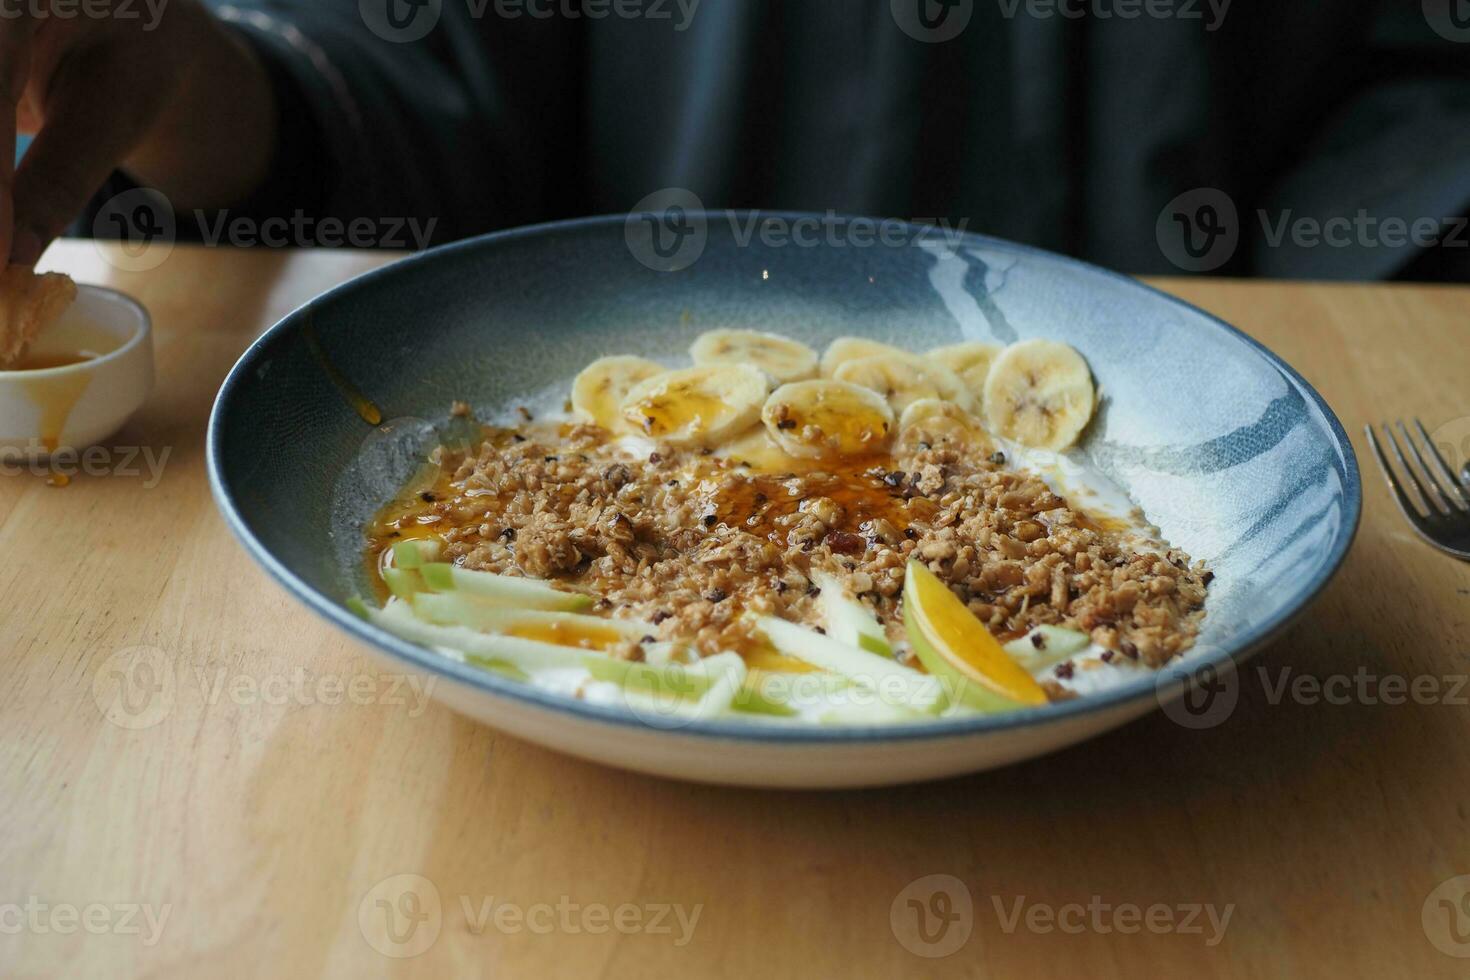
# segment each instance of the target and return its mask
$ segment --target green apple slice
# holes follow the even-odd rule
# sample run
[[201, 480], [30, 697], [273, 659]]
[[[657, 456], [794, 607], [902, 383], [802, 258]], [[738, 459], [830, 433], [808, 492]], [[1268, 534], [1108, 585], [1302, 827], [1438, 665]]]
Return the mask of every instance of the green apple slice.
[[438, 561], [444, 542], [437, 538], [405, 539], [396, 543], [391, 547], [394, 564], [399, 569], [417, 569], [429, 563]]
[[819, 602], [828, 636], [840, 642], [859, 647], [877, 655], [891, 657], [893, 652], [883, 629], [875, 617], [862, 602], [846, 594], [845, 586], [833, 576], [820, 572], [813, 572], [811, 582], [820, 589]]
[[583, 667], [588, 657], [597, 655], [586, 649], [558, 645], [512, 636], [486, 634], [461, 626], [442, 626], [426, 623], [414, 616], [408, 603], [398, 600], [391, 600], [382, 610], [374, 610], [359, 602], [354, 611], [365, 615], [369, 622], [405, 640], [441, 650], [446, 650], [472, 660], [502, 660], [524, 671], [548, 667]]
[[1034, 672], [1065, 660], [1088, 648], [1091, 644], [1091, 638], [1085, 633], [1052, 625], [1043, 625], [1035, 628], [1026, 635], [1006, 643], [1003, 648], [1008, 654]]
[[908, 561], [904, 589], [903, 614], [909, 641], [924, 667], [936, 678], [942, 678], [949, 697], [986, 712], [1008, 711], [1047, 703], [1046, 694], [1031, 676], [1009, 656], [985, 626], [966, 607], [926, 566], [915, 560]]
[[558, 590], [546, 582], [476, 571], [445, 563], [430, 563], [422, 565], [419, 570], [428, 586], [438, 592], [462, 591], [485, 601], [504, 606], [534, 609], [576, 611], [588, 609], [594, 601], [590, 595]]
[[547, 642], [563, 642], [567, 645], [578, 645], [579, 633], [593, 639], [637, 640], [656, 634], [657, 628], [651, 623], [639, 620], [608, 618], [568, 612], [513, 608], [489, 603], [465, 592], [419, 592], [411, 598], [414, 614], [427, 622], [438, 625], [459, 625], [486, 632], [509, 633]]
[[889, 659], [838, 641], [814, 631], [772, 616], [757, 619], [757, 625], [769, 641], [779, 652], [878, 691], [885, 701], [900, 704], [918, 711], [937, 712], [942, 705], [944, 694], [939, 681]]
[[389, 567], [382, 570], [382, 577], [391, 594], [402, 599], [410, 599], [425, 588], [422, 578], [416, 570], [396, 567]]

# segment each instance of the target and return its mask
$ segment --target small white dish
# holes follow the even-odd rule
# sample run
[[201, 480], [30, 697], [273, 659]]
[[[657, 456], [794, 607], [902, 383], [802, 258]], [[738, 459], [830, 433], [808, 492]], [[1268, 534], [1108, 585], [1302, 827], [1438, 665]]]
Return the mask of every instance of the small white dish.
[[145, 401], [155, 383], [151, 321], [147, 311], [135, 300], [112, 289], [79, 284], [76, 302], [34, 342], [26, 360], [33, 363], [57, 362], [58, 366], [0, 371], [0, 452], [9, 458], [46, 459], [59, 450], [80, 451], [111, 437]]

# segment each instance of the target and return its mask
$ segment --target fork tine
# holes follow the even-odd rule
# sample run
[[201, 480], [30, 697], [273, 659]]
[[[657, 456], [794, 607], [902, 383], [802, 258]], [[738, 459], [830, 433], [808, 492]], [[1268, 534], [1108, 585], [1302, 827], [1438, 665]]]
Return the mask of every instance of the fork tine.
[[1405, 516], [1412, 522], [1421, 521], [1421, 516], [1403, 489], [1398, 477], [1389, 463], [1381, 447], [1373, 426], [1367, 423], [1365, 430], [1368, 440], [1388, 484]]
[[1421, 472], [1425, 483], [1420, 488], [1425, 497], [1426, 503], [1431, 503], [1441, 514], [1450, 514], [1454, 508], [1442, 487], [1439, 484], [1434, 473], [1427, 465], [1416, 442], [1411, 437], [1403, 422], [1399, 420], [1396, 425], [1418, 469], [1412, 474], [1416, 479]]
[[1421, 515], [1431, 518], [1439, 516], [1440, 512], [1431, 503], [1413, 468], [1409, 465], [1390, 426], [1384, 422], [1383, 427], [1384, 433], [1402, 472], [1407, 479], [1407, 483], [1414, 489], [1418, 502], [1422, 506]]
[[1440, 486], [1448, 488], [1447, 494], [1459, 502], [1461, 509], [1470, 509], [1470, 499], [1454, 475], [1420, 420], [1415, 417], [1414, 424], [1438, 472]]

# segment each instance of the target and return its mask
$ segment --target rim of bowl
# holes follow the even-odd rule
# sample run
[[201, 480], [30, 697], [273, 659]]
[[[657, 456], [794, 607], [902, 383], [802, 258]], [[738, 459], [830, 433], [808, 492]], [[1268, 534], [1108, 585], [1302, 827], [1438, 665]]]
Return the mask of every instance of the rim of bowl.
[[[223, 382], [213, 406], [207, 429], [206, 463], [211, 492], [232, 533], [266, 572], [313, 612], [360, 641], [411, 665], [487, 694], [555, 714], [566, 714], [615, 729], [724, 742], [748, 742], [797, 748], [808, 745], [930, 741], [982, 735], [1035, 726], [1039, 728], [1130, 705], [1149, 697], [1162, 706], [1158, 693], [1164, 679], [1195, 676], [1209, 668], [1237, 667], [1287, 628], [1305, 612], [1340, 568], [1360, 526], [1362, 506], [1361, 476], [1354, 448], [1339, 419], [1314, 387], [1273, 351], [1224, 320], [1130, 276], [1042, 249], [976, 233], [962, 232], [963, 245], [996, 247], [1056, 262], [1146, 291], [1162, 301], [1196, 315], [1254, 349], [1320, 412], [1334, 441], [1343, 474], [1344, 520], [1318, 573], [1296, 590], [1282, 612], [1219, 644], [1220, 650], [1196, 660], [1177, 660], [1147, 675], [1090, 696], [999, 714], [888, 725], [833, 726], [773, 725], [727, 720], [655, 725], [615, 705], [591, 704], [484, 671], [403, 640], [364, 621], [305, 582], [264, 547], [246, 524], [222, 478], [220, 432], [231, 395], [248, 378], [267, 345], [294, 328], [312, 308], [439, 256], [520, 240], [627, 223], [627, 214], [608, 214], [522, 226], [463, 240], [412, 254], [336, 285], [296, 308], [265, 331], [244, 351]], [[792, 220], [821, 216], [813, 211], [738, 211]], [[706, 210], [693, 213], [709, 221], [727, 213]], [[838, 215], [838, 220], [852, 220], [857, 215]]]
[[78, 293], [87, 292], [119, 300], [137, 314], [139, 325], [128, 339], [116, 348], [100, 356], [70, 364], [41, 369], [7, 370], [0, 369], [0, 379], [19, 378], [42, 378], [94, 369], [114, 360], [120, 359], [144, 342], [151, 333], [152, 327], [151, 317], [146, 308], [135, 298], [114, 288], [82, 283], [78, 283]]

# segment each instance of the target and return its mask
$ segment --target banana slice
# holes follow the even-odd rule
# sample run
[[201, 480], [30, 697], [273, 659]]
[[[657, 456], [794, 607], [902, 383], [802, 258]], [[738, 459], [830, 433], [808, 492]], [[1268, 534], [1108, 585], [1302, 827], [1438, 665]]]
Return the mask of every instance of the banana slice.
[[820, 377], [833, 378], [836, 371], [843, 363], [861, 358], [882, 355], [908, 357], [908, 352], [880, 342], [857, 337], [840, 337], [831, 342], [821, 357], [820, 368]]
[[749, 330], [723, 329], [703, 333], [689, 349], [695, 365], [731, 363], [753, 365], [767, 371], [779, 384], [816, 377], [819, 356], [813, 349], [787, 337]]
[[612, 432], [627, 431], [627, 426], [621, 412], [621, 405], [628, 392], [640, 382], [667, 371], [666, 367], [648, 359], [627, 355], [602, 357], [588, 365], [574, 380], [571, 395], [572, 405], [577, 412], [589, 420]]
[[886, 401], [871, 389], [839, 381], [823, 379], [791, 383], [778, 388], [766, 401], [761, 414], [769, 434], [784, 451], [793, 456], [806, 457], [861, 455], [877, 452], [885, 446], [893, 427], [894, 416]]
[[921, 442], [930, 446], [947, 445], [978, 455], [985, 456], [995, 452], [995, 444], [976, 418], [953, 403], [937, 399], [921, 399], [910, 404], [899, 419], [899, 443], [906, 449], [917, 448]]
[[740, 363], [700, 366], [660, 373], [641, 382], [630, 390], [622, 402], [621, 416], [637, 431], [651, 438], [683, 446], [712, 446], [740, 434], [757, 422], [770, 387], [767, 375], [757, 367]]
[[1075, 349], [1059, 342], [1035, 339], [1016, 343], [1006, 348], [991, 366], [984, 390], [984, 409], [991, 431], [1026, 446], [1061, 452], [1072, 445], [1089, 422], [1096, 403], [1096, 393], [1087, 363]]
[[901, 351], [864, 357], [844, 362], [835, 370], [834, 379], [866, 387], [884, 396], [896, 414], [900, 413], [914, 402], [923, 399], [941, 399], [953, 402], [968, 411], [974, 407], [974, 399], [962, 380], [946, 367]]
[[978, 403], [983, 397], [984, 385], [992, 363], [1002, 350], [1001, 346], [976, 342], [968, 342], [933, 349], [926, 354], [926, 358], [948, 368], [959, 376]]

